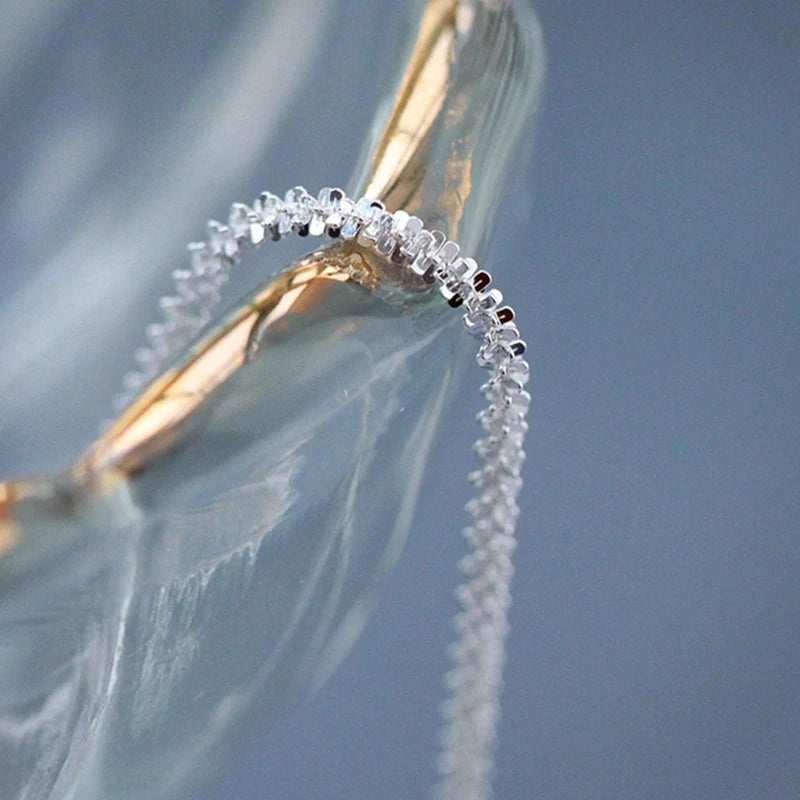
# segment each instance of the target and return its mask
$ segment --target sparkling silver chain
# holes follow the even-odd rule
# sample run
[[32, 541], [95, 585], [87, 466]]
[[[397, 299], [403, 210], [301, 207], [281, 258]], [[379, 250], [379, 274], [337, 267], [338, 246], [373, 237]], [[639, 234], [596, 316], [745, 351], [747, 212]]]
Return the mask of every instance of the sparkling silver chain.
[[437, 288], [451, 307], [463, 310], [463, 322], [468, 332], [480, 340], [477, 361], [490, 375], [480, 389], [489, 404], [477, 416], [485, 434], [473, 446], [481, 464], [469, 477], [477, 492], [466, 508], [473, 521], [464, 531], [471, 550], [459, 565], [466, 579], [455, 592], [461, 608], [454, 620], [457, 638], [450, 651], [452, 665], [445, 679], [447, 695], [443, 710], [437, 794], [443, 800], [483, 800], [489, 796], [500, 706], [516, 528], [527, 413], [531, 398], [525, 387], [530, 371], [511, 307], [503, 304], [502, 292], [490, 287], [491, 276], [440, 231], [426, 229], [421, 219], [402, 210], [388, 212], [380, 201], [364, 197], [354, 201], [338, 188], [323, 188], [315, 199], [303, 187], [294, 187], [281, 198], [266, 191], [259, 195], [252, 207], [239, 203], [232, 204], [228, 224], [208, 222], [206, 241], [190, 244], [190, 269], [173, 271], [176, 293], [159, 301], [165, 319], [146, 328], [149, 345], [136, 351], [138, 369], [124, 376], [124, 392], [115, 401], [123, 409], [192, 339], [209, 320], [221, 288], [243, 251], [293, 233], [355, 240]]

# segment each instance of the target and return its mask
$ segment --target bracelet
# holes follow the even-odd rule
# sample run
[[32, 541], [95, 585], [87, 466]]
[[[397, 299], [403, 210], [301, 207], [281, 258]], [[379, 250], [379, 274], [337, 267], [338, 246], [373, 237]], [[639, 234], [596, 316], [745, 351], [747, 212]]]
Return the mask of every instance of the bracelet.
[[530, 395], [525, 389], [530, 370], [512, 307], [503, 304], [502, 292], [490, 286], [492, 278], [440, 231], [427, 229], [420, 218], [399, 210], [390, 213], [380, 201], [364, 197], [354, 201], [338, 188], [323, 188], [315, 198], [302, 187], [294, 187], [281, 198], [266, 191], [259, 195], [252, 207], [239, 203], [232, 204], [228, 224], [208, 222], [206, 241], [190, 244], [191, 269], [173, 271], [177, 293], [159, 300], [165, 321], [147, 326], [148, 346], [135, 351], [139, 369], [124, 376], [124, 392], [115, 403], [123, 408], [210, 320], [210, 310], [219, 299], [219, 290], [243, 252], [288, 235], [339, 237], [357, 242], [439, 290], [451, 308], [462, 310], [465, 329], [480, 340], [477, 363], [489, 371], [489, 378], [480, 388], [489, 405], [477, 415], [485, 434], [473, 445], [481, 466], [468, 476], [478, 492], [466, 507], [473, 521], [463, 532], [471, 549], [458, 565], [467, 580], [455, 591], [461, 608], [454, 621], [458, 641], [449, 649], [452, 665], [445, 679], [448, 696], [443, 708], [438, 794], [447, 800], [488, 797], [499, 713], [514, 548], [521, 475]]

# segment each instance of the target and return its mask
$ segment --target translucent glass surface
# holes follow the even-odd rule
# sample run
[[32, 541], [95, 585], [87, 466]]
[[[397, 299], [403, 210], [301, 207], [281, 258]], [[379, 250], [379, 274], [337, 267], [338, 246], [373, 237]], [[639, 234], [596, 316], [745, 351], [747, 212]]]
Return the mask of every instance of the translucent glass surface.
[[[352, 171], [361, 187], [375, 180], [381, 131], [391, 130], [391, 107], [414, 45], [419, 14], [406, 8], [371, 17], [363, 5], [275, 4], [232, 7], [220, 24], [189, 27], [169, 82], [182, 104], [132, 78], [132, 104], [168, 115], [150, 134], [145, 113], [135, 130], [162, 148], [148, 157], [129, 131], [121, 68], [108, 68], [106, 113], [76, 115], [74, 137], [40, 141], [41, 153], [14, 172], [22, 201], [4, 225], [34, 268], [13, 278], [15, 299], [2, 318], [4, 472], [56, 474], [5, 487], [0, 506], [0, 796], [12, 798], [186, 798], [209, 771], [224, 769], [224, 735], [242, 711], [257, 702], [265, 728], [302, 693], [323, 684], [362, 630], [380, 579], [395, 562], [408, 532], [433, 438], [464, 356], [455, 315], [444, 314], [442, 298], [385, 280], [376, 290], [352, 280], [320, 284], [318, 297], [274, 326], [256, 325], [246, 343], [247, 359], [133, 467], [115, 463], [91, 473], [62, 468], [91, 440], [166, 285], [165, 277], [209, 209], [252, 194], [266, 184], [337, 183]], [[499, 194], [507, 152], [530, 112], [542, 74], [537, 27], [528, 11], [478, 3], [461, 5], [445, 60], [447, 92], [418, 148], [411, 179], [384, 180], [388, 190], [403, 191], [419, 213], [478, 250]], [[50, 51], [56, 27], [69, 33], [92, 7], [48, 8], [27, 22], [32, 39], [13, 63], [35, 77], [47, 59], [77, 60], [76, 87], [100, 90], [68, 34]], [[278, 257], [264, 250], [244, 261], [226, 291], [231, 314], [217, 317], [174, 365], [192, 364], [249, 303]], [[19, 222], [48, 198], [62, 201], [65, 236], [25, 251], [36, 232]], [[131, 41], [126, 30], [95, 25], [88, 61], [122, 41], [120, 64]], [[344, 23], [326, 38], [326, 22], [334, 12], [354, 21], [346, 57]], [[329, 102], [319, 78], [335, 74], [339, 99]], [[364, 66], [380, 49], [378, 90]], [[51, 314], [41, 314], [42, 298], [66, 297]], [[186, 19], [175, 8], [167, 29], [178, 32]], [[49, 109], [58, 83], [41, 80]], [[194, 72], [189, 56], [200, 52], [209, 59]], [[133, 13], [132, 28], [143, 35], [148, 22]], [[104, 105], [93, 95], [83, 111]], [[23, 120], [12, 134], [21, 139], [27, 127]]]
[[4, 796], [46, 796], [56, 775], [55, 797], [77, 784], [76, 797], [157, 797], [197, 775], [229, 722], [260, 688], [265, 725], [297, 690], [324, 681], [360, 630], [377, 576], [395, 561], [407, 533], [435, 425], [446, 397], [451, 371], [425, 369], [430, 357], [446, 364], [452, 344], [439, 327], [440, 314], [428, 306], [409, 311], [348, 285], [338, 286], [315, 317], [285, 329], [202, 407], [176, 445], [147, 469], [94, 502], [85, 499], [77, 488], [63, 483], [56, 494], [22, 503], [15, 518], [27, 543], [2, 561], [3, 702], [2, 759], [17, 768], [3, 771]]

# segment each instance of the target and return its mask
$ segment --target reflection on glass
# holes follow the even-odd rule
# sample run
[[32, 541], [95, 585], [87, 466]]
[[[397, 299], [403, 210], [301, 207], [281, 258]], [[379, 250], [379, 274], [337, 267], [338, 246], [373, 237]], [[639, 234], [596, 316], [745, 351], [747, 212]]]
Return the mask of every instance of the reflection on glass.
[[[191, 796], [191, 787], [210, 769], [231, 721], [256, 701], [266, 727], [296, 695], [324, 682], [355, 641], [370, 610], [377, 581], [395, 562], [409, 529], [427, 458], [458, 365], [455, 317], [442, 312], [440, 299], [403, 283], [373, 259], [355, 272], [353, 262], [367, 257], [338, 245], [304, 257], [210, 326], [69, 470], [55, 477], [0, 484], [0, 796], [12, 798], [171, 798]], [[535, 20], [527, 10], [498, 3], [442, 2], [425, 6], [391, 105], [380, 115], [381, 131], [364, 157], [357, 182], [395, 207], [403, 205], [476, 250], [500, 192], [505, 156], [535, 98], [541, 76], [541, 52]]]

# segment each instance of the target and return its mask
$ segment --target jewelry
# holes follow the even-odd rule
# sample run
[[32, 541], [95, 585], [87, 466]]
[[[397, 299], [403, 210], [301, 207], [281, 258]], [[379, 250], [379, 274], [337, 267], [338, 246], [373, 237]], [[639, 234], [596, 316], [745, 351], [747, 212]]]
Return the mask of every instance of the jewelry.
[[451, 308], [462, 309], [466, 330], [481, 341], [476, 361], [490, 373], [481, 390], [489, 405], [477, 415], [485, 434], [473, 445], [481, 466], [469, 476], [478, 493], [466, 506], [473, 522], [463, 531], [472, 551], [458, 565], [467, 580], [455, 592], [461, 608], [454, 621], [458, 639], [451, 649], [452, 666], [446, 677], [448, 696], [443, 708], [438, 795], [449, 800], [479, 800], [489, 795], [502, 681], [516, 523], [519, 513], [516, 501], [520, 488], [530, 394], [524, 388], [530, 372], [512, 308], [503, 304], [502, 292], [490, 287], [491, 276], [440, 231], [427, 229], [420, 218], [401, 210], [389, 212], [381, 201], [363, 197], [355, 202], [340, 189], [323, 188], [316, 199], [301, 187], [294, 187], [281, 198], [266, 191], [259, 195], [252, 208], [240, 203], [232, 204], [228, 224], [208, 222], [206, 241], [190, 244], [191, 269], [173, 272], [177, 293], [159, 300], [165, 321], [147, 326], [148, 345], [135, 353], [140, 368], [124, 377], [125, 392], [116, 403], [123, 408], [207, 323], [221, 287], [243, 252], [294, 233], [303, 236], [328, 236], [357, 242], [439, 290]]

